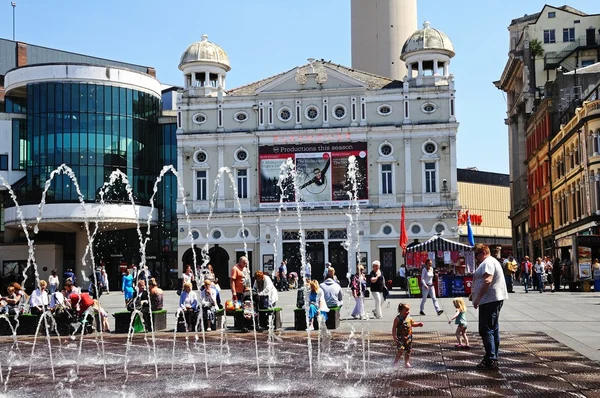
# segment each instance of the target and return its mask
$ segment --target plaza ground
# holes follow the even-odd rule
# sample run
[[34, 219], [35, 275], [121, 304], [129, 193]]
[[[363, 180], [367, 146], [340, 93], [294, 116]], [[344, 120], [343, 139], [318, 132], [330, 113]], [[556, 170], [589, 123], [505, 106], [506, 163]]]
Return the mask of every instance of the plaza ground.
[[[328, 333], [293, 330], [293, 313], [297, 291], [281, 292], [278, 306], [283, 307], [283, 328], [273, 333], [240, 333], [229, 327], [228, 331], [214, 331], [203, 334], [173, 332], [178, 297], [174, 291], [165, 291], [165, 307], [169, 312], [167, 330], [147, 335], [138, 332], [129, 340], [126, 334], [104, 334], [101, 340], [94, 334], [78, 338], [53, 337], [49, 340], [19, 335], [17, 346], [9, 336], [0, 341], [0, 369], [6, 392], [15, 398], [45, 397], [53, 386], [72, 396], [84, 397], [141, 396], [148, 398], [174, 395], [181, 397], [211, 396], [216, 397], [375, 397], [434, 396], [457, 397], [477, 396], [554, 397], [600, 397], [599, 316], [600, 294], [579, 292], [525, 293], [516, 288], [517, 293], [511, 294], [501, 313], [501, 344], [498, 370], [476, 369], [484, 351], [477, 330], [477, 311], [469, 307], [471, 350], [455, 349], [454, 325], [447, 322], [453, 313], [452, 298], [439, 299], [444, 314], [436, 316], [430, 299], [425, 306], [426, 316], [418, 316], [420, 298], [407, 298], [404, 292], [394, 290], [383, 310], [383, 319], [351, 320], [351, 301], [343, 306], [341, 327]], [[390, 335], [393, 319], [399, 302], [410, 303], [414, 319], [424, 322], [424, 328], [415, 328], [411, 369], [391, 366], [395, 352]], [[124, 310], [123, 293], [114, 292], [101, 298], [102, 305], [110, 313]], [[375, 301], [367, 299], [367, 309], [372, 310]], [[229, 299], [229, 291], [224, 290], [223, 299]], [[110, 325], [114, 329], [114, 319], [110, 317]]]
[[[521, 286], [515, 286], [515, 294], [510, 294], [501, 311], [500, 332], [517, 333], [521, 332], [529, 334], [543, 333], [593, 361], [600, 363], [600, 293], [590, 292], [577, 292], [559, 291], [551, 294], [549, 289], [543, 294], [533, 291], [526, 294]], [[454, 313], [452, 298], [439, 298], [439, 303], [444, 312], [440, 317], [436, 315], [430, 298], [425, 306], [426, 316], [419, 316], [420, 298], [408, 298], [405, 291], [392, 290], [388, 300], [383, 306], [383, 319], [353, 320], [350, 315], [354, 305], [354, 299], [344, 290], [344, 304], [341, 314], [341, 326], [336, 332], [348, 333], [353, 329], [358, 332], [363, 329], [375, 332], [391, 333], [392, 324], [399, 302], [405, 302], [411, 305], [411, 315], [415, 320], [424, 322], [424, 328], [415, 329], [415, 341], [418, 341], [420, 332], [438, 332], [442, 334], [454, 333], [455, 326], [447, 323]], [[296, 289], [286, 292], [279, 292], [279, 300], [277, 306], [283, 308], [282, 315], [283, 331], [291, 331], [294, 327], [293, 309], [296, 303]], [[113, 292], [109, 295], [103, 294], [100, 301], [109, 314], [124, 310], [124, 300], [122, 292]], [[167, 325], [169, 330], [174, 329], [176, 324], [175, 313], [179, 298], [175, 291], [165, 291], [164, 308], [169, 311]], [[478, 312], [469, 302], [467, 306], [470, 338], [475, 341], [479, 340], [477, 329]], [[374, 307], [374, 299], [368, 298], [365, 305], [370, 312]], [[222, 300], [231, 299], [230, 290], [222, 290]], [[110, 330], [114, 330], [114, 318], [109, 315]], [[233, 317], [228, 317], [229, 328], [233, 325]]]

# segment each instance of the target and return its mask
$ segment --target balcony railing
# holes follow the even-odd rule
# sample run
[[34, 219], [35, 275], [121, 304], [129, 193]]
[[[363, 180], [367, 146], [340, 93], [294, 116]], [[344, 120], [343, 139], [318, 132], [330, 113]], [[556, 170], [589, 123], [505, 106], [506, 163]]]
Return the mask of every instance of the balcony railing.
[[593, 38], [586, 35], [583, 35], [577, 38], [573, 42], [569, 42], [560, 52], [547, 52], [544, 56], [544, 68], [545, 70], [558, 68], [557, 67], [574, 52], [579, 49], [586, 49], [600, 47], [600, 34], [594, 34]]

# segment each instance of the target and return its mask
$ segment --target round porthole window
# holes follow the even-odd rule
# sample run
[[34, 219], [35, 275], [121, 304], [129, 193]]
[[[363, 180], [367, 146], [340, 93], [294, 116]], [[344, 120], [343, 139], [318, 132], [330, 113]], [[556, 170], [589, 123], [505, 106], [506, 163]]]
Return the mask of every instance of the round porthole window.
[[249, 231], [246, 229], [242, 230], [241, 230], [239, 234], [241, 238], [247, 238], [249, 235]]
[[389, 143], [385, 143], [381, 145], [379, 151], [380, 149], [380, 154], [383, 156], [388, 156], [392, 155], [393, 151], [393, 147]]
[[436, 144], [432, 142], [426, 142], [423, 148], [425, 153], [430, 154], [432, 154], [436, 152], [437, 148]]
[[383, 233], [386, 235], [388, 235], [392, 233], [392, 227], [388, 225], [387, 225], [383, 227]]
[[429, 102], [422, 104], [421, 110], [425, 113], [429, 114], [435, 112], [437, 108], [437, 106], [433, 103]]
[[414, 234], [419, 234], [421, 231], [421, 227], [418, 225], [413, 225], [411, 228], [411, 232]]
[[445, 229], [444, 225], [440, 224], [438, 224], [437, 226], [436, 224], [435, 231], [438, 233], [440, 233], [444, 231]]
[[194, 240], [195, 240], [199, 239], [200, 235], [198, 231], [194, 230], [192, 232], [192, 236]]
[[313, 106], [306, 108], [305, 117], [309, 120], [315, 120], [318, 118], [319, 114], [319, 112], [317, 108]]
[[278, 117], [281, 121], [286, 122], [290, 120], [292, 116], [291, 109], [286, 107], [282, 108], [281, 108], [278, 114]]
[[218, 238], [219, 240], [221, 236], [222, 236], [221, 231], [218, 230], [214, 230], [212, 234], [213, 239], [217, 240]]
[[207, 119], [205, 114], [201, 113], [196, 113], [198, 114], [194, 114], [192, 118], [193, 123], [197, 124], [201, 124], [205, 123]]
[[382, 105], [378, 107], [377, 112], [381, 115], [386, 116], [392, 113], [392, 109], [391, 106], [387, 105]]
[[333, 116], [337, 119], [339, 120], [344, 118], [346, 114], [346, 109], [343, 105], [339, 104], [341, 105], [336, 105], [333, 109]]
[[196, 152], [194, 159], [196, 163], [205, 163], [207, 160], [207, 154], [205, 151], [201, 150]]
[[235, 156], [238, 161], [242, 162], [247, 160], [248, 156], [247, 150], [241, 149], [237, 151]]
[[246, 121], [248, 118], [248, 114], [245, 112], [238, 112], [234, 114], [234, 120], [241, 123], [242, 122]]

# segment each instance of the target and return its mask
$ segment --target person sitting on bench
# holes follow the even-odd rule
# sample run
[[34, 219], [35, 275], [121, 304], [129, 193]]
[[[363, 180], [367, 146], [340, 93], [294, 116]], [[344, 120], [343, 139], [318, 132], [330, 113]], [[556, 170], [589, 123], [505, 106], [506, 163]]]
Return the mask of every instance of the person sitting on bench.
[[193, 331], [195, 328], [199, 308], [198, 305], [198, 300], [196, 292], [192, 291], [192, 282], [184, 282], [183, 285], [183, 289], [180, 296], [179, 306], [183, 312], [184, 317], [187, 331]]

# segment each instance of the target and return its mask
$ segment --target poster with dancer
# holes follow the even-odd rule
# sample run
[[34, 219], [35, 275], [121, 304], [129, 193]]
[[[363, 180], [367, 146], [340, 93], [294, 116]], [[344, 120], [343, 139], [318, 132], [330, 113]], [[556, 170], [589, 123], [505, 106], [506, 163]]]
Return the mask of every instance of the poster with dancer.
[[309, 206], [314, 206], [316, 202], [325, 202], [331, 200], [331, 154], [327, 152], [323, 153], [304, 153], [296, 154], [296, 167], [298, 178], [298, 192], [299, 196], [297, 200], [305, 203]]
[[[326, 143], [299, 145], [287, 145], [265, 146], [259, 148], [259, 159], [260, 179], [259, 183], [260, 197], [260, 207], [265, 208], [279, 207], [283, 203], [285, 207], [299, 205], [303, 207], [346, 206], [351, 204], [351, 197], [348, 193], [353, 192], [354, 180], [356, 178], [356, 195], [359, 204], [368, 204], [367, 143]], [[280, 177], [281, 167], [287, 160], [295, 163], [296, 177], [296, 188], [292, 174], [288, 174], [283, 183], [285, 193], [284, 198], [280, 203], [280, 189], [277, 185]], [[348, 169], [351, 155], [355, 160], [355, 171], [354, 175], [349, 175]]]

